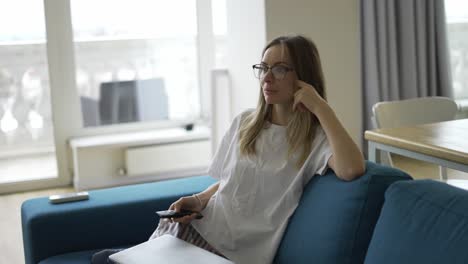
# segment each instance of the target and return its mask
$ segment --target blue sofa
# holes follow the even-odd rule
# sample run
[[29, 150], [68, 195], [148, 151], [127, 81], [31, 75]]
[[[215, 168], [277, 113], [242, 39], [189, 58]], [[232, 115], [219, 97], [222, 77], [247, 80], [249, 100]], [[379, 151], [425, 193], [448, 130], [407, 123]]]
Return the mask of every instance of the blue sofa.
[[[413, 181], [410, 176], [401, 171], [368, 162], [365, 176], [351, 182], [340, 181], [331, 170], [323, 176], [314, 177], [306, 186], [299, 206], [290, 221], [275, 258], [275, 263], [372, 263], [468, 263], [468, 254], [465, 249], [468, 244], [468, 192], [439, 182], [420, 180]], [[159, 219], [154, 211], [167, 209], [169, 205], [179, 197], [199, 192], [215, 181], [209, 175], [91, 191], [89, 200], [85, 201], [55, 205], [49, 203], [47, 197], [32, 199], [24, 202], [21, 210], [25, 259], [27, 264], [36, 263], [46, 264], [61, 263], [89, 263], [92, 254], [100, 249], [127, 247], [146, 241], [156, 227]]]

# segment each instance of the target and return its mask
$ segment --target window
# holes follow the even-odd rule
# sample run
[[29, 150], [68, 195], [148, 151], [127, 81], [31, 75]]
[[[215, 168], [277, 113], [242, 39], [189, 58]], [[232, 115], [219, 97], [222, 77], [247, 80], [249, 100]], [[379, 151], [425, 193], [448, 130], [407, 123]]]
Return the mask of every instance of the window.
[[[0, 2], [0, 102], [0, 175], [17, 175], [11, 172], [11, 166], [29, 169], [38, 177], [38, 172], [28, 166], [36, 161], [39, 167], [47, 163], [37, 155], [50, 154], [46, 175], [56, 177], [45, 180], [20, 183], [6, 184], [0, 178], [0, 193], [70, 184], [72, 180], [67, 141], [72, 137], [107, 134], [180, 125], [188, 121], [202, 121], [209, 116], [208, 96], [210, 80], [209, 73], [214, 66], [225, 66], [225, 31], [213, 27], [212, 22], [225, 20], [225, 12], [212, 19], [211, 6], [225, 8], [225, 0], [121, 0], [117, 1], [101, 0], [97, 1], [83, 0], [18, 0]], [[12, 166], [12, 158], [25, 154], [27, 165]], [[1, 167], [6, 164], [6, 173]]]
[[453, 89], [455, 99], [468, 99], [468, 2], [459, 0], [445, 0], [447, 31], [449, 46], [451, 65]]
[[175, 0], [171, 1], [159, 0], [124, 0], [120, 1], [106, 0], [95, 1], [91, 0], [72, 0], [71, 5], [76, 67], [76, 78], [78, 93], [80, 97], [84, 126], [95, 126], [134, 122], [193, 119], [200, 116], [200, 108], [197, 48], [197, 8], [195, 0]]

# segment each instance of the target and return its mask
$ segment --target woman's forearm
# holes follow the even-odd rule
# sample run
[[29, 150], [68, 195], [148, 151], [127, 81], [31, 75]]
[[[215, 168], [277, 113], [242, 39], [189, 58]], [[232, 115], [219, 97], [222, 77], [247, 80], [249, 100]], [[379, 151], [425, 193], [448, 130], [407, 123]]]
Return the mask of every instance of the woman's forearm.
[[332, 149], [333, 155], [333, 169], [337, 176], [345, 180], [351, 180], [363, 174], [365, 169], [364, 159], [362, 153], [340, 122], [331, 107], [327, 105], [320, 108], [316, 115], [320, 121], [321, 125], [325, 132]]
[[202, 207], [204, 208], [212, 196], [215, 194], [219, 187], [219, 180], [218, 182], [213, 184], [207, 188], [207, 189], [202, 192], [198, 193], [197, 195], [201, 202], [203, 206]]

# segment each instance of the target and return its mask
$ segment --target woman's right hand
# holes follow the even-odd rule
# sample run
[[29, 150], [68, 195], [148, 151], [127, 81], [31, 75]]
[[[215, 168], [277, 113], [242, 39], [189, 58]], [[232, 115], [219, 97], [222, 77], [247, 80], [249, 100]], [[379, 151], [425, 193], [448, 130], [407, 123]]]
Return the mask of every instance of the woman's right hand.
[[[169, 209], [178, 212], [182, 209], [196, 212], [200, 212], [204, 209], [204, 205], [201, 202], [201, 200], [194, 196], [187, 196], [179, 199], [170, 206]], [[185, 224], [187, 224], [194, 220], [197, 215], [198, 214], [194, 213], [193, 214], [178, 218], [170, 218], [171, 222], [179, 222]]]

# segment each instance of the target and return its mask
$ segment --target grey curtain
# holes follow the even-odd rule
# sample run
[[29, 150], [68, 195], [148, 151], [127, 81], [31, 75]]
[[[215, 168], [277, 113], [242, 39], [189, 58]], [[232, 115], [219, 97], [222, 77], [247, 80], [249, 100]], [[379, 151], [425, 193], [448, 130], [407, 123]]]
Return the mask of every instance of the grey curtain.
[[372, 106], [376, 103], [382, 101], [388, 101], [430, 96], [443, 96], [452, 97], [450, 65], [446, 34], [444, 0], [360, 0], [361, 30], [361, 55], [363, 95], [363, 131], [374, 127], [371, 122]]

